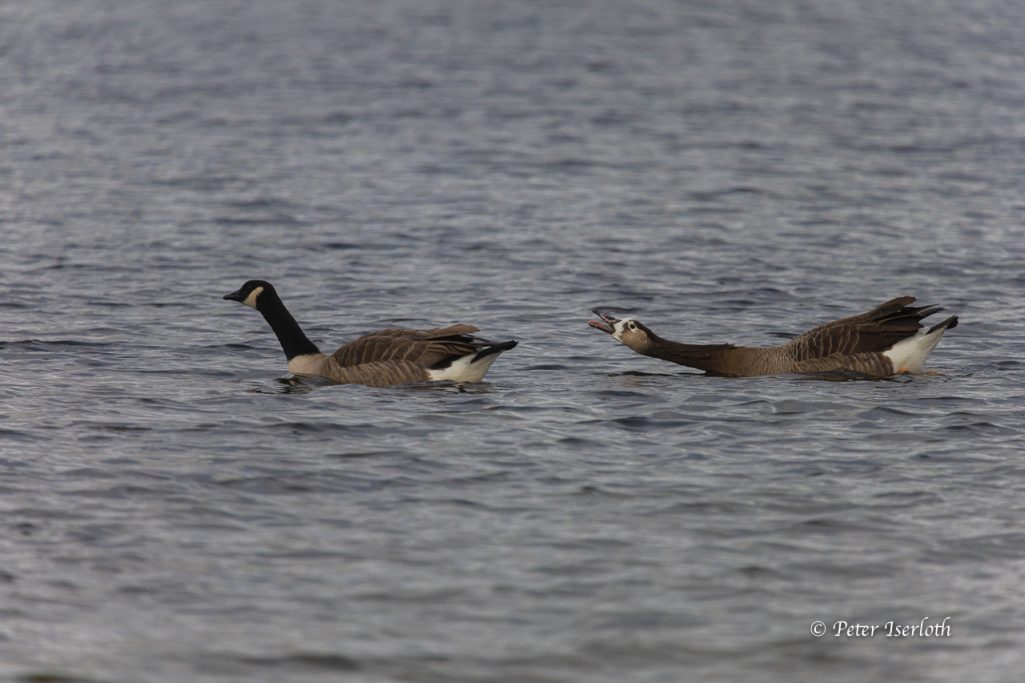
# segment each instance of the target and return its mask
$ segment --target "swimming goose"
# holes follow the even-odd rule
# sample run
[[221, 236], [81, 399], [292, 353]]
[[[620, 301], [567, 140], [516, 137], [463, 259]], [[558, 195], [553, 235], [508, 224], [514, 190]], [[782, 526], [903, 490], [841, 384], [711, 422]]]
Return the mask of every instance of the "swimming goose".
[[288, 371], [294, 374], [320, 376], [336, 382], [381, 386], [390, 386], [413, 382], [447, 380], [463, 383], [480, 381], [499, 354], [516, 346], [518, 342], [513, 340], [496, 343], [472, 335], [479, 329], [471, 325], [459, 324], [428, 330], [392, 328], [375, 331], [345, 344], [330, 356], [325, 355], [304, 333], [295, 319], [287, 309], [270, 283], [260, 280], [250, 280], [235, 292], [225, 295], [224, 299], [240, 302], [259, 311], [268, 322], [280, 342], [288, 362]]
[[846, 371], [874, 378], [883, 378], [905, 373], [920, 374], [927, 356], [947, 329], [957, 326], [958, 316], [952, 316], [922, 332], [921, 320], [941, 310], [937, 305], [911, 307], [915, 297], [903, 296], [888, 301], [865, 313], [833, 321], [807, 331], [782, 345], [771, 347], [743, 347], [730, 344], [688, 344], [663, 339], [637, 320], [619, 319], [595, 310], [600, 320], [591, 320], [588, 324], [609, 334], [638, 353], [706, 371], [710, 374], [729, 376], [755, 376], [788, 373], [806, 373]]

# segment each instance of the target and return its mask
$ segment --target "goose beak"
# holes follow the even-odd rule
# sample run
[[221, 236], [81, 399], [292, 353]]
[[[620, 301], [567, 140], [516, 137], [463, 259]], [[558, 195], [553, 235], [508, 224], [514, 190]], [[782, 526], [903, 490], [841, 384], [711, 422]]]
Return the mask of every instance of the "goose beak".
[[227, 294], [222, 297], [225, 300], [231, 300], [239, 302], [243, 302], [244, 298], [241, 293], [241, 290], [237, 290], [237, 291]]
[[613, 326], [619, 319], [598, 310], [591, 311], [598, 317], [598, 320], [589, 320], [588, 325], [607, 333], [611, 334], [615, 331]]

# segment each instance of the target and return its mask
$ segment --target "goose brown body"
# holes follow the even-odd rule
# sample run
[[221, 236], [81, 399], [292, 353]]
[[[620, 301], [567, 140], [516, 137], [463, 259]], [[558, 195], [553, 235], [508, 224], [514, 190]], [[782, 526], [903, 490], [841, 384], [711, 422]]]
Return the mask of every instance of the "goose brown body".
[[272, 285], [264, 281], [253, 280], [223, 298], [239, 301], [261, 312], [278, 338], [287, 359], [289, 371], [298, 374], [319, 376], [336, 382], [383, 386], [445, 379], [460, 382], [479, 381], [499, 354], [518, 345], [514, 340], [496, 343], [474, 335], [479, 329], [473, 325], [461, 324], [426, 330], [391, 328], [371, 332], [340, 347], [331, 355], [324, 354], [309, 340], [281, 301]]
[[903, 296], [888, 301], [865, 313], [833, 321], [809, 330], [779, 346], [747, 347], [724, 344], [703, 345], [682, 343], [664, 339], [636, 320], [619, 320], [595, 310], [600, 319], [588, 324], [610, 334], [638, 353], [706, 371], [710, 374], [736, 376], [753, 376], [792, 373], [850, 372], [874, 378], [881, 378], [908, 372], [920, 372], [922, 362], [945, 331], [956, 326], [958, 317], [951, 316], [923, 333], [921, 320], [941, 310], [939, 306], [911, 306], [915, 297]]
[[516, 345], [516, 342], [505, 342], [506, 347], [498, 350], [497, 345], [472, 335], [480, 329], [472, 325], [459, 324], [451, 326], [427, 330], [392, 328], [372, 332], [343, 345], [330, 356], [325, 356], [320, 370], [317, 374], [339, 382], [364, 384], [372, 386], [385, 386], [433, 380], [432, 373], [442, 370], [461, 358], [476, 355], [487, 350], [496, 349], [496, 353]]

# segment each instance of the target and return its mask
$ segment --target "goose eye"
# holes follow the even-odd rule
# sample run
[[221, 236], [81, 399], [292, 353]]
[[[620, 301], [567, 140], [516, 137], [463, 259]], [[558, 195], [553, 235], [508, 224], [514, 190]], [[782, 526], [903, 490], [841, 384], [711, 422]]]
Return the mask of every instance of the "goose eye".
[[631, 330], [635, 330], [636, 328], [635, 324], [631, 322], [631, 323], [628, 324], [628, 328]]

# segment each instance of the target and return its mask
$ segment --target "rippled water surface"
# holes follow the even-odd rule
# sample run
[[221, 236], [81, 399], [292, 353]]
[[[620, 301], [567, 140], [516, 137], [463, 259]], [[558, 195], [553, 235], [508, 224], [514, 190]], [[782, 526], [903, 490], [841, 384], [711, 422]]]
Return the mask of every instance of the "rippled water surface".
[[[11, 682], [334, 681], [1019, 681], [1025, 662], [1025, 547], [1023, 221], [1025, 217], [1025, 5], [1015, 2], [581, 2], [43, 0], [0, 5], [0, 675]], [[714, 378], [637, 355], [584, 324], [596, 305], [628, 312], [671, 339], [766, 344], [905, 293], [961, 317], [929, 359], [936, 376], [876, 382]], [[473, 322], [494, 339], [520, 339], [479, 385], [381, 389], [295, 381], [262, 318], [220, 296], [252, 277], [271, 279], [311, 336], [328, 350], [369, 328]], [[835, 637], [834, 622], [938, 624], [949, 616], [950, 637]]]

